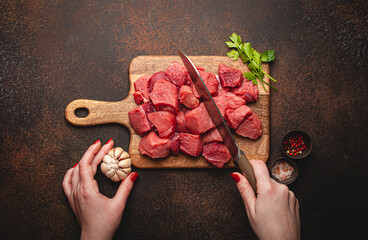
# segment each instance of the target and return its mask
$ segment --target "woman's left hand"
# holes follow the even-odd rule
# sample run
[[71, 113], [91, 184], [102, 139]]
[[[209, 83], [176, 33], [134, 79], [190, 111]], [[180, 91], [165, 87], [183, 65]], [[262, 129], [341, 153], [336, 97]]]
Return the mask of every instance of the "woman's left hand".
[[99, 164], [103, 158], [113, 146], [113, 141], [111, 140], [102, 147], [99, 140], [91, 145], [77, 165], [67, 171], [62, 184], [65, 194], [81, 228], [81, 239], [112, 239], [113, 236], [121, 221], [126, 202], [138, 174], [133, 172], [124, 180], [121, 183], [114, 197], [110, 199], [100, 193], [96, 180], [94, 178]]

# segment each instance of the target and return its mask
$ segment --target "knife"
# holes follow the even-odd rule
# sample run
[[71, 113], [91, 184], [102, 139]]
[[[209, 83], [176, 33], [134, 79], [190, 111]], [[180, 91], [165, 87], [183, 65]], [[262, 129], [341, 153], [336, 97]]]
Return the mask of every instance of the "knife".
[[184, 53], [179, 50], [177, 50], [195, 86], [197, 91], [203, 99], [203, 102], [210, 116], [221, 136], [233, 159], [235, 165], [241, 173], [245, 174], [248, 181], [253, 189], [255, 194], [257, 194], [256, 185], [256, 181], [253, 169], [243, 151], [239, 148], [232, 135], [226, 123], [216, 105], [206, 86], [204, 82], [193, 63], [191, 61]]

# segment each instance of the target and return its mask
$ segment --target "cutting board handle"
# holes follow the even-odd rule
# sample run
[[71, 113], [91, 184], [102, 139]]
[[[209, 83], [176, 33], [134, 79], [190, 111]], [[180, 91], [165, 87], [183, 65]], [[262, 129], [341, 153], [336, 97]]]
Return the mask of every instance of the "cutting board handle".
[[[68, 104], [65, 110], [65, 117], [68, 122], [74, 125], [79, 126], [90, 126], [111, 123], [118, 123], [129, 127], [130, 125], [127, 112], [130, 110], [126, 103], [130, 100], [125, 98], [123, 101], [113, 102], [99, 101], [95, 100], [83, 99], [78, 99], [73, 101]], [[84, 109], [88, 111], [88, 115], [85, 117], [79, 117], [75, 114], [77, 109]]]

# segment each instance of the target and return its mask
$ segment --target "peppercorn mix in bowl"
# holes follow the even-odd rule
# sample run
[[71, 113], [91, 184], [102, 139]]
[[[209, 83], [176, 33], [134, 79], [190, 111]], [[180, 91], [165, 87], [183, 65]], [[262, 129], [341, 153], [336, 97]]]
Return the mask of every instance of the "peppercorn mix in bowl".
[[294, 130], [289, 132], [283, 137], [282, 142], [282, 150], [285, 155], [289, 158], [296, 159], [301, 159], [307, 156], [308, 156], [311, 151], [312, 147], [312, 142], [310, 137], [306, 132], [298, 130]]

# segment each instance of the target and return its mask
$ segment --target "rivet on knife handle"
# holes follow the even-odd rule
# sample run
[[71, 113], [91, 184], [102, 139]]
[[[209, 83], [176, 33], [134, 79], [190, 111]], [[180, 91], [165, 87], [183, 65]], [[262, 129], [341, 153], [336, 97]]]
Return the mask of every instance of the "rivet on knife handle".
[[234, 162], [234, 163], [241, 173], [244, 173], [247, 179], [254, 191], [255, 195], [257, 195], [256, 180], [255, 178], [253, 169], [247, 158], [244, 153], [244, 152], [239, 149], [240, 153], [239, 153], [237, 158]]

